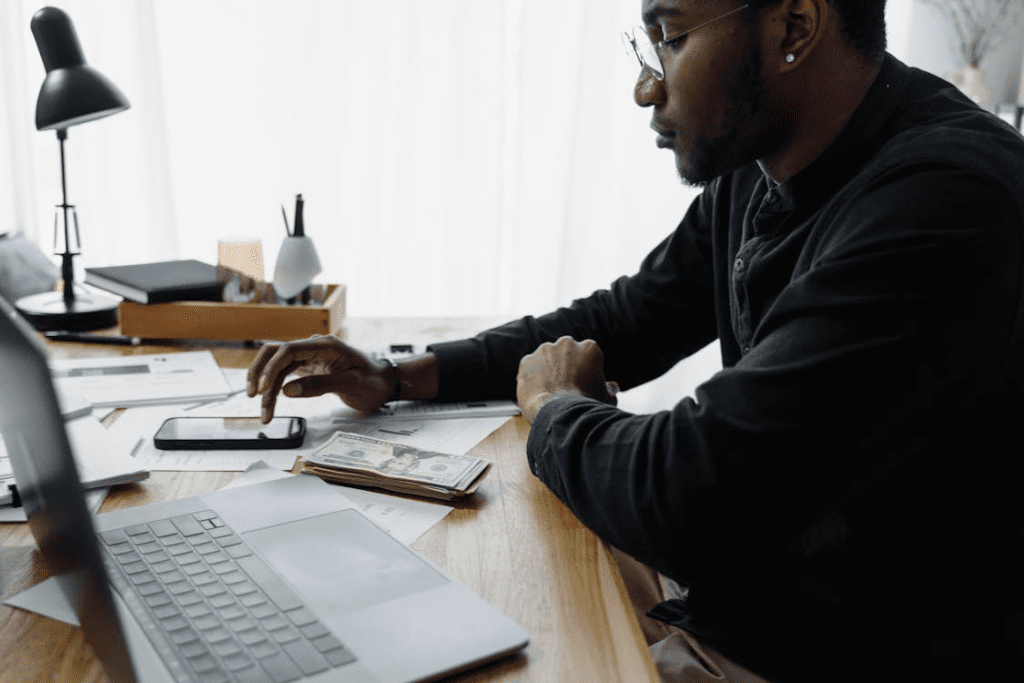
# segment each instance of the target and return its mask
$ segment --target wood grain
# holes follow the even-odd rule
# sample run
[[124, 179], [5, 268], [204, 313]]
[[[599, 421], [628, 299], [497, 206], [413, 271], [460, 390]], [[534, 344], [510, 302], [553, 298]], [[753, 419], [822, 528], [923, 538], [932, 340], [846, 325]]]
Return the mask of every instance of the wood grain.
[[[659, 680], [609, 548], [577, 520], [530, 471], [524, 454], [529, 424], [519, 417], [512, 419], [471, 451], [496, 463], [472, 500], [454, 505], [451, 513], [412, 545], [415, 549], [530, 631], [530, 645], [520, 654], [453, 677], [453, 681], [521, 681], [611, 683]], [[0, 683], [67, 681], [103, 682], [107, 680], [78, 629], [13, 608], [0, 605]], [[346, 320], [340, 336], [361, 348], [381, 348], [390, 343], [411, 343], [420, 348], [430, 341], [462, 337], [503, 321], [495, 319], [372, 318]], [[154, 472], [147, 482], [114, 488], [101, 510], [120, 509], [217, 490], [238, 475], [232, 472]], [[50, 576], [25, 524], [0, 524], [0, 595], [6, 598]], [[195, 346], [116, 347], [50, 343], [49, 347], [55, 357], [81, 357], [195, 350]], [[247, 367], [255, 351], [243, 348], [217, 348], [212, 350], [222, 367]]]

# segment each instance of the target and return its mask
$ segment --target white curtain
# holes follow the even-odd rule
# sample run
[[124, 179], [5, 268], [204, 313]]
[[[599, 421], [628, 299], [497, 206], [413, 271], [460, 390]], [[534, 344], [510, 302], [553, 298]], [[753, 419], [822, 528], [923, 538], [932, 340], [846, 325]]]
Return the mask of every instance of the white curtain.
[[[632, 104], [633, 69], [620, 44], [619, 31], [639, 22], [640, 0], [167, 0], [59, 0], [75, 24], [88, 62], [116, 82], [133, 104], [125, 113], [70, 129], [67, 146], [69, 200], [78, 207], [84, 248], [79, 267], [180, 258], [214, 261], [219, 238], [249, 237], [261, 239], [268, 278], [284, 233], [281, 205], [291, 214], [297, 192], [305, 198], [305, 222], [326, 267], [319, 281], [346, 283], [351, 315], [448, 315], [541, 313], [635, 270], [641, 258], [674, 227], [697, 192], [678, 183], [670, 153], [655, 148], [649, 113]], [[40, 1], [4, 0], [0, 17], [0, 52], [4, 105], [0, 119], [0, 232], [21, 230], [51, 249], [53, 208], [60, 200], [58, 144], [53, 134], [34, 131], [34, 98], [45, 74], [28, 24]]]

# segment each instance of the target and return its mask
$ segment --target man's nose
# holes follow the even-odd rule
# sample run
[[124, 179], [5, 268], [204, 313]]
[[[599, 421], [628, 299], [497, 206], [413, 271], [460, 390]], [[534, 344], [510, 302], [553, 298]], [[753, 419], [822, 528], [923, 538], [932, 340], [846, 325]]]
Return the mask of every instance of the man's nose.
[[664, 101], [665, 90], [663, 81], [659, 80], [649, 68], [645, 67], [641, 69], [634, 90], [634, 100], [638, 106], [644, 107], [656, 105]]

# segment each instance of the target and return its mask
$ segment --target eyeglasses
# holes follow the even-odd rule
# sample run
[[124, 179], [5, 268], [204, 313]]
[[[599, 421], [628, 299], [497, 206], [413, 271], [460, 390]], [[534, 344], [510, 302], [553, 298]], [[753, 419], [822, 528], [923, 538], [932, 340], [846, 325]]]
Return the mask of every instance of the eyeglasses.
[[646, 29], [642, 27], [634, 27], [631, 32], [622, 32], [622, 39], [628, 53], [632, 53], [638, 61], [641, 69], [646, 68], [650, 70], [658, 80], [663, 80], [665, 76], [665, 71], [660, 52], [664, 46], [679, 42], [695, 31], [727, 17], [749, 7], [749, 3], [738, 7], [701, 24], [696, 27], [662, 40], [657, 43], [652, 43]]

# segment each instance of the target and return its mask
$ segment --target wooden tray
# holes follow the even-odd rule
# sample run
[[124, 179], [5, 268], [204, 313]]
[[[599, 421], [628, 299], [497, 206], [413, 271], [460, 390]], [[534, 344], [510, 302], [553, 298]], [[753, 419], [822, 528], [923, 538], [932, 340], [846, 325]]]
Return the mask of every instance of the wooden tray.
[[305, 338], [317, 334], [331, 334], [339, 329], [345, 316], [345, 285], [327, 285], [327, 294], [322, 305], [293, 305], [259, 304], [201, 301], [185, 301], [147, 305], [123, 300], [118, 307], [121, 334], [137, 337], [158, 339], [285, 340]]

